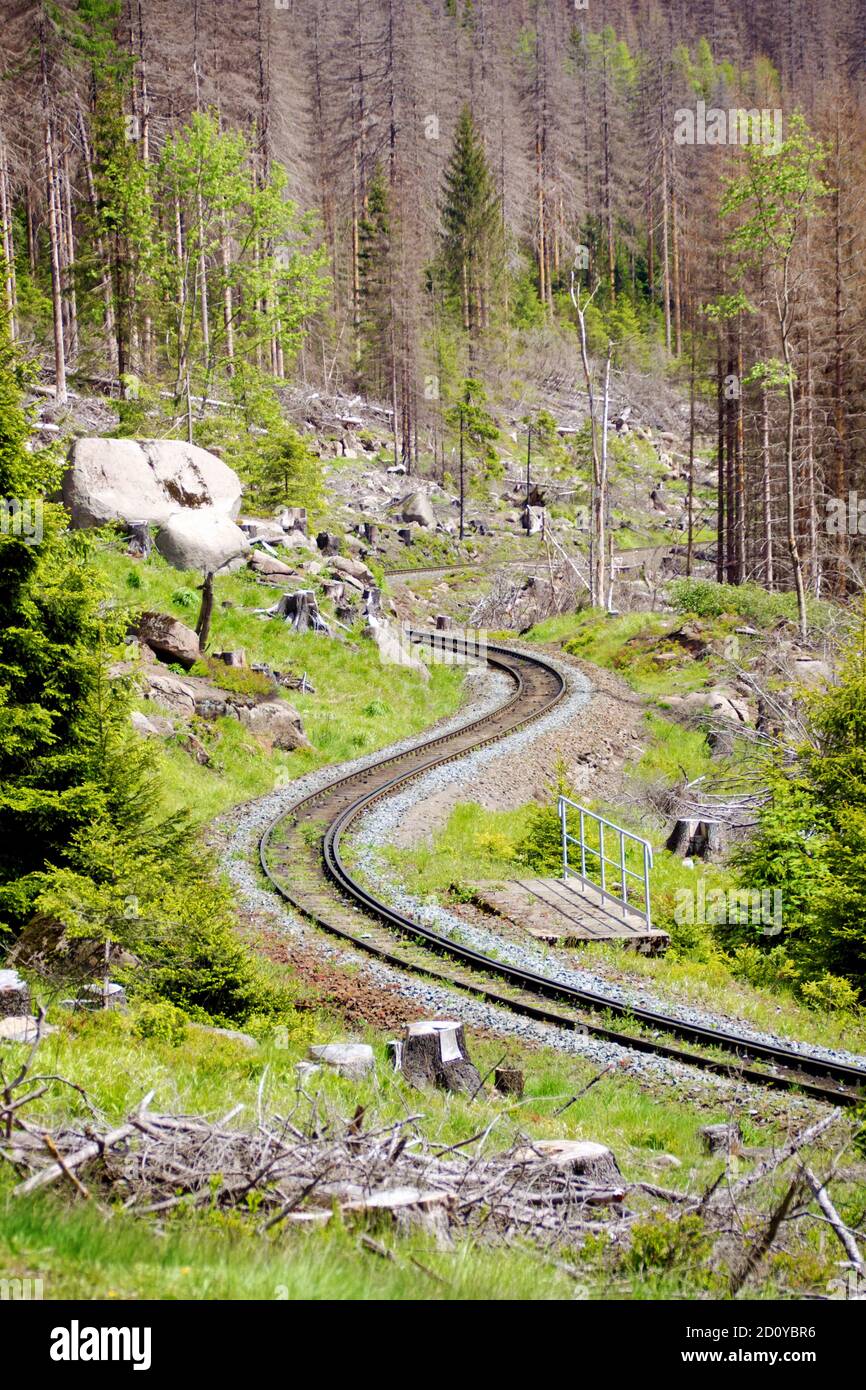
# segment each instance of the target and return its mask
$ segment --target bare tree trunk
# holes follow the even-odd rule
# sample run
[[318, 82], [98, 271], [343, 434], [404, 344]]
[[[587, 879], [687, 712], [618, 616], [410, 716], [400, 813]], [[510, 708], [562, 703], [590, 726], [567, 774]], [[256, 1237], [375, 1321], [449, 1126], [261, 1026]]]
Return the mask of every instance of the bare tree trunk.
[[5, 142], [0, 139], [0, 225], [2, 225], [2, 252], [4, 260], [4, 292], [10, 332], [13, 342], [17, 336], [16, 312], [17, 304], [15, 270], [15, 255], [12, 218], [12, 201], [7, 152]]
[[[94, 243], [102, 277], [103, 311], [103, 319], [106, 347], [110, 372], [118, 371], [118, 351], [111, 288], [111, 272], [108, 253], [101, 235], [96, 235]], [[98, 216], [98, 205], [91, 151], [82, 107], [79, 102], [77, 113], [78, 127], [82, 151], [82, 158], [92, 216], [96, 225]]]
[[54, 136], [51, 112], [48, 75], [48, 59], [44, 21], [40, 25], [40, 61], [42, 81], [42, 102], [46, 167], [46, 197], [49, 220], [49, 244], [51, 275], [55, 369], [55, 398], [58, 404], [66, 404], [68, 397], [66, 379], [66, 356], [63, 325], [63, 298], [60, 253], [61, 230], [58, 203], [57, 177]]
[[62, 168], [63, 209], [64, 213], [63, 228], [64, 237], [65, 293], [69, 330], [69, 354], [74, 363], [77, 356], [79, 344], [78, 337], [79, 332], [78, 325], [77, 300], [75, 285], [75, 251], [72, 200], [72, 187], [69, 171], [68, 150], [64, 145]]

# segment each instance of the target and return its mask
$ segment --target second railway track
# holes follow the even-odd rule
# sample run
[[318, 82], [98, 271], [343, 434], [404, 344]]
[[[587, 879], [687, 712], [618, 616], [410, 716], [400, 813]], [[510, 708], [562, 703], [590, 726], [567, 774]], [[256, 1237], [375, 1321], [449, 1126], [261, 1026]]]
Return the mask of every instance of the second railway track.
[[[304, 799], [269, 825], [260, 842], [260, 859], [265, 874], [278, 893], [319, 926], [387, 962], [483, 997], [486, 1001], [556, 1026], [579, 1030], [636, 1051], [654, 1054], [705, 1070], [779, 1090], [795, 1090], [830, 1103], [856, 1106], [866, 1092], [866, 1069], [761, 1042], [727, 1030], [691, 1024], [657, 1010], [629, 1006], [601, 993], [581, 989], [488, 956], [450, 939], [378, 899], [354, 875], [341, 845], [350, 826], [376, 801], [425, 772], [503, 738], [551, 711], [565, 693], [565, 681], [555, 666], [540, 657], [493, 644], [486, 649], [487, 663], [512, 680], [512, 696], [491, 712], [453, 731], [437, 734], [411, 748], [344, 775]], [[598, 1011], [625, 1019], [644, 1030], [635, 1036], [597, 1021]], [[657, 1032], [708, 1050], [695, 1053], [650, 1035]], [[416, 639], [429, 642], [434, 634], [418, 632]], [[460, 651], [460, 638], [446, 637]]]

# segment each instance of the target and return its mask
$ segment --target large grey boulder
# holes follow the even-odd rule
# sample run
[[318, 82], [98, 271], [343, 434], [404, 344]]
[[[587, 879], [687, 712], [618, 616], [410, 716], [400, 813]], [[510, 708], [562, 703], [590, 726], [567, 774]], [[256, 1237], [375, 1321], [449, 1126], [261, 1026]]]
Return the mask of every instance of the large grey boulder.
[[250, 550], [249, 540], [230, 518], [211, 509], [201, 511], [176, 511], [169, 518], [156, 537], [156, 548], [172, 566], [180, 570], [218, 571], [239, 566], [245, 562]]
[[229, 519], [237, 517], [241, 507], [242, 485], [237, 474], [219, 458], [200, 447], [176, 440], [146, 440], [83, 438], [74, 442], [62, 487], [63, 500], [77, 528], [117, 521], [163, 525], [178, 509], [209, 509]]
[[153, 611], [146, 611], [141, 614], [136, 624], [136, 633], [140, 642], [145, 644], [167, 661], [180, 663], [188, 669], [200, 658], [201, 654], [198, 635], [184, 623], [170, 615]]
[[424, 491], [414, 491], [403, 498], [399, 515], [402, 520], [408, 522], [415, 522], [424, 527], [431, 528], [436, 527], [436, 516], [429, 498]]

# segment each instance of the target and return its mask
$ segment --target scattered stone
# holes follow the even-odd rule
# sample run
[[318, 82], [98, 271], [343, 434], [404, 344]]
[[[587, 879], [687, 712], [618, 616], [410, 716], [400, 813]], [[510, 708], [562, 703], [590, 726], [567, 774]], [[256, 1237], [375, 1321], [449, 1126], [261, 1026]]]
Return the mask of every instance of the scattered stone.
[[313, 1062], [330, 1068], [347, 1077], [360, 1077], [372, 1071], [374, 1067], [374, 1054], [371, 1045], [354, 1043], [333, 1043], [308, 1046], [308, 1056]]
[[399, 514], [401, 519], [406, 522], [414, 522], [425, 528], [431, 528], [436, 526], [436, 516], [429, 498], [425, 492], [419, 490], [410, 493], [402, 499]]
[[264, 739], [275, 748], [288, 751], [299, 749], [308, 749], [312, 747], [304, 732], [301, 717], [297, 710], [284, 700], [266, 702], [250, 707], [238, 706], [238, 717], [255, 735]]
[[132, 726], [135, 732], [144, 737], [160, 737], [160, 732], [152, 720], [139, 711], [132, 711], [130, 718]]
[[163, 613], [148, 611], [140, 615], [134, 631], [141, 642], [146, 644], [164, 660], [180, 664], [188, 668], [202, 657], [197, 634], [178, 619]]
[[374, 585], [376, 580], [367, 565], [357, 558], [335, 555], [330, 562], [332, 570], [338, 571], [341, 575], [350, 577], [367, 584]]
[[210, 754], [205, 746], [199, 738], [190, 732], [187, 736], [184, 742], [184, 750], [201, 766], [211, 766], [211, 761]]
[[200, 1024], [196, 1026], [199, 1030], [215, 1036], [226, 1038], [230, 1041], [238, 1043], [251, 1050], [257, 1049], [259, 1045], [256, 1039], [250, 1035], [241, 1031], [209, 1025]]
[[292, 566], [279, 559], [259, 550], [254, 550], [249, 559], [250, 568], [257, 573], [267, 576], [290, 576], [294, 572]]
[[148, 669], [146, 676], [145, 693], [148, 699], [162, 705], [183, 718], [190, 718], [196, 711], [196, 695], [194, 689], [177, 676], [170, 673]]
[[31, 918], [9, 953], [9, 960], [45, 978], [66, 983], [89, 982], [106, 970], [107, 965], [133, 967], [139, 964], [138, 958], [115, 943], [109, 945], [106, 959], [106, 943], [102, 940], [72, 936], [61, 921], [46, 915]]
[[229, 519], [239, 515], [243, 487], [237, 474], [211, 452], [179, 440], [134, 440], [91, 437], [75, 440], [70, 455], [70, 465], [63, 479], [62, 494], [74, 527], [100, 526], [113, 521], [163, 526], [181, 508], [207, 511]]
[[196, 570], [215, 572], [235, 568], [244, 563], [250, 552], [250, 544], [243, 532], [230, 518], [211, 510], [174, 512], [156, 536], [156, 548], [173, 567], [180, 570]]
[[250, 541], [259, 540], [265, 541], [272, 545], [281, 545], [285, 540], [285, 531], [279, 521], [273, 521], [257, 519], [244, 519], [238, 524]]
[[31, 1005], [30, 988], [15, 969], [5, 968], [0, 970], [0, 1018], [17, 1017], [29, 1014]]

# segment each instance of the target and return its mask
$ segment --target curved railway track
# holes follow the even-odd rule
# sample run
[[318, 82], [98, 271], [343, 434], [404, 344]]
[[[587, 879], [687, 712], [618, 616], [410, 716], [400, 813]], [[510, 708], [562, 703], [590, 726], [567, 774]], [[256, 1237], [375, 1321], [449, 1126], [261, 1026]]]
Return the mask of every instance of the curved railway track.
[[[376, 898], [354, 875], [342, 842], [351, 825], [377, 800], [430, 769], [505, 737], [549, 712], [565, 694], [565, 682], [555, 667], [540, 657], [496, 645], [487, 647], [487, 664], [508, 676], [514, 686], [510, 698], [490, 713], [451, 732], [432, 736], [421, 744], [336, 779], [272, 822], [260, 840], [261, 868], [276, 891], [314, 923], [386, 962], [464, 989], [493, 1003], [545, 1022], [591, 1034], [620, 1045], [777, 1090], [796, 1090], [832, 1104], [858, 1105], [866, 1092], [866, 1069], [832, 1062], [784, 1047], [759, 1043], [731, 1031], [694, 1025], [652, 1009], [628, 1006], [601, 993], [580, 989], [490, 957], [446, 937]], [[644, 1031], [634, 1035], [598, 1022], [598, 1011], [624, 1018]], [[696, 1053], [658, 1039], [658, 1033], [708, 1049]], [[415, 640], [430, 641], [435, 634], [415, 632]], [[461, 653], [461, 638], [449, 637]], [[435, 633], [438, 643], [448, 634]]]

